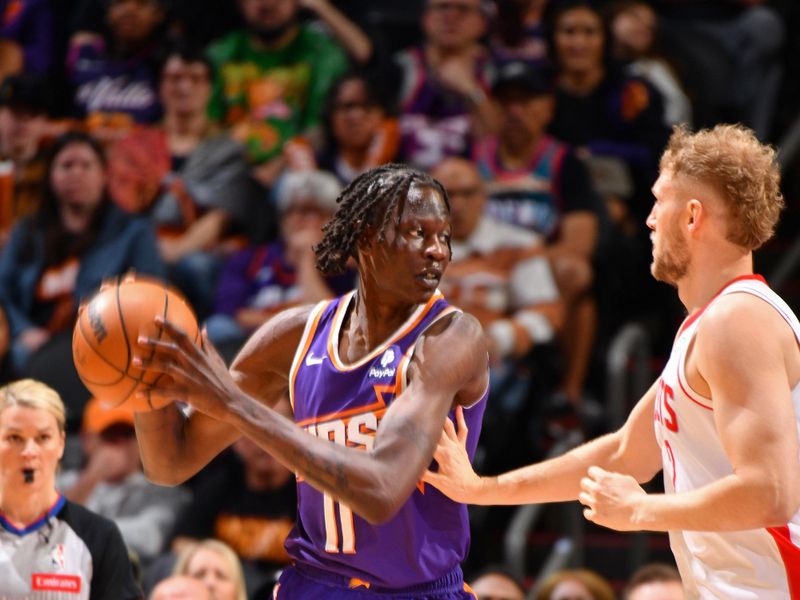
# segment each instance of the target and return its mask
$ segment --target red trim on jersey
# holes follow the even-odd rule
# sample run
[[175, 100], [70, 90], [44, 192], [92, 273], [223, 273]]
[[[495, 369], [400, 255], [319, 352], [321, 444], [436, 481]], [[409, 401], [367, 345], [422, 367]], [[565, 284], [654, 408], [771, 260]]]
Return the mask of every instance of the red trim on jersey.
[[756, 274], [749, 274], [734, 278], [721, 287], [719, 290], [704, 306], [688, 317], [683, 323], [679, 329], [678, 334], [679, 335], [688, 327], [697, 320], [706, 309], [724, 290], [734, 283], [745, 280], [755, 280], [760, 281], [765, 284], [767, 283], [763, 276]]
[[677, 379], [680, 387], [684, 394], [694, 403], [700, 406], [705, 409], [713, 412], [713, 407], [704, 404], [698, 400], [694, 398], [692, 394], [687, 390], [688, 386], [689, 388], [688, 381], [684, 387], [682, 372], [682, 365], [680, 359], [676, 368], [677, 372]]
[[767, 530], [773, 538], [777, 545], [786, 570], [787, 580], [791, 600], [800, 600], [800, 548], [791, 539], [791, 535], [788, 526], [767, 528]]

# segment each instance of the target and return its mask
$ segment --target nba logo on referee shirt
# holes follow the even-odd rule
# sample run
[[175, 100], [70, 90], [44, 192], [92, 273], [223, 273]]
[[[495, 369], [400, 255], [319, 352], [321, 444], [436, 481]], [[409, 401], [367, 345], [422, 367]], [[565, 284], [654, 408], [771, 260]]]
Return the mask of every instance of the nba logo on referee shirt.
[[53, 567], [59, 570], [63, 570], [65, 567], [64, 544], [56, 544], [52, 549], [50, 553], [50, 557], [51, 563]]
[[394, 377], [396, 370], [396, 368], [388, 366], [393, 364], [395, 359], [395, 353], [393, 349], [389, 347], [380, 358], [380, 368], [375, 366], [371, 367], [368, 373], [369, 377], [379, 378]]

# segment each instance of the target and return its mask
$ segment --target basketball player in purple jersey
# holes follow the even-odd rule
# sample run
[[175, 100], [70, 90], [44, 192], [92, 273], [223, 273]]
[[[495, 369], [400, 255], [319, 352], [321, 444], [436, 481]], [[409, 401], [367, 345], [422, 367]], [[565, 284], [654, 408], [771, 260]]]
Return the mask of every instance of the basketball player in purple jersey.
[[[450, 306], [436, 288], [450, 259], [450, 213], [446, 193], [436, 179], [402, 165], [388, 165], [361, 174], [343, 191], [337, 213], [324, 229], [324, 238], [316, 250], [319, 269], [328, 274], [340, 271], [352, 256], [361, 276], [357, 289], [341, 298], [281, 313], [259, 329], [245, 345], [229, 370], [205, 337], [198, 345], [170, 323], [159, 321], [165, 333], [164, 340], [142, 339], [141, 365], [170, 375], [173, 380], [150, 393], [186, 401], [195, 409], [188, 418], [174, 405], [153, 412], [136, 414], [136, 428], [146, 472], [150, 480], [169, 485], [184, 481], [240, 436], [248, 436], [298, 474], [298, 522], [286, 545], [294, 565], [283, 572], [274, 597], [282, 599], [381, 597], [447, 599], [475, 598], [464, 584], [459, 564], [468, 551], [469, 527], [466, 509], [421, 482], [448, 414], [460, 406], [470, 426], [469, 453], [474, 452], [488, 390], [488, 359], [482, 331], [476, 319]], [[284, 418], [271, 407], [288, 393], [296, 422]]]

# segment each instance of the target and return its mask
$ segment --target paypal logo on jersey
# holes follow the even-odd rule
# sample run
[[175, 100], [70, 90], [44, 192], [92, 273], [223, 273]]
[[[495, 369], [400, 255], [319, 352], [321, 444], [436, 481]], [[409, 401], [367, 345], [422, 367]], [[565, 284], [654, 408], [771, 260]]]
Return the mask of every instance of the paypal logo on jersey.
[[388, 348], [383, 354], [379, 360], [379, 366], [373, 364], [368, 373], [368, 377], [379, 378], [395, 377], [396, 369], [393, 365], [396, 358], [394, 348]]

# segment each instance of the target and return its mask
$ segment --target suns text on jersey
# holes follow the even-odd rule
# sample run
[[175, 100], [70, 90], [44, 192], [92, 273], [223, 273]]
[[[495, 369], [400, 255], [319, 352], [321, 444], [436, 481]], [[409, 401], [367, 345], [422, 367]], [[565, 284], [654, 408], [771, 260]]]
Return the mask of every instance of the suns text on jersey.
[[674, 393], [671, 387], [665, 383], [663, 379], [659, 379], [656, 394], [654, 416], [655, 421], [661, 423], [669, 430], [678, 434], [678, 426], [677, 415], [674, 408]]
[[376, 411], [367, 409], [366, 412], [349, 415], [345, 417], [334, 417], [328, 420], [307, 425], [305, 429], [311, 434], [338, 444], [357, 448], [368, 451], [372, 449], [374, 439], [380, 420], [385, 412], [385, 408]]

